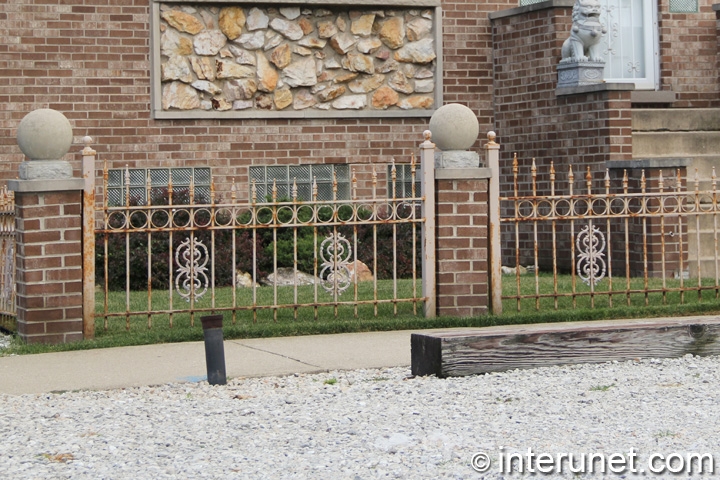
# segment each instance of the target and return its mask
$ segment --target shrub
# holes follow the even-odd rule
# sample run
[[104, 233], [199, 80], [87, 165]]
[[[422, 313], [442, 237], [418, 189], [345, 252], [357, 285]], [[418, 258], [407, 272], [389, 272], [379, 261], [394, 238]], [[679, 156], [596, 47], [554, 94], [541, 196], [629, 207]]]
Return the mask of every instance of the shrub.
[[[107, 236], [108, 248], [108, 286], [110, 290], [124, 290], [129, 279], [130, 290], [145, 290], [148, 286], [148, 252], [152, 253], [150, 271], [150, 287], [162, 290], [172, 288], [170, 269], [172, 265], [174, 279], [178, 267], [175, 256], [182, 244], [191, 238], [207, 247], [207, 265], [207, 274], [210, 279], [211, 260], [215, 258], [214, 285], [219, 286], [232, 285], [235, 269], [253, 273], [253, 246], [256, 241], [256, 266], [254, 275], [257, 280], [263, 278], [274, 270], [273, 257], [277, 248], [277, 267], [293, 267], [297, 242], [297, 268], [307, 273], [314, 273], [315, 253], [332, 228], [327, 226], [312, 226], [248, 229], [236, 229], [234, 237], [235, 249], [235, 265], [233, 265], [233, 229], [213, 230], [198, 228], [194, 232], [184, 231], [147, 233], [133, 232], [132, 228], [140, 228], [144, 220], [139, 216], [132, 216], [128, 233], [97, 234], [96, 239], [96, 277], [98, 283], [104, 283], [105, 241]], [[358, 259], [372, 268], [374, 264], [373, 231], [377, 236], [377, 279], [393, 278], [393, 249], [396, 249], [398, 278], [407, 278], [412, 274], [413, 260], [420, 266], [420, 227], [417, 227], [417, 256], [412, 255], [412, 226], [408, 224], [396, 224], [396, 239], [393, 239], [393, 226], [389, 224], [362, 224], [354, 227], [346, 225], [336, 228], [353, 244], [353, 234], [357, 228]], [[169, 205], [167, 189], [158, 189], [152, 195], [152, 205]], [[181, 190], [173, 192], [173, 205], [189, 204], [189, 193]], [[205, 225], [209, 223], [209, 212], [202, 210], [194, 210], [196, 224]], [[175, 211], [175, 224], [189, 224], [190, 211]], [[265, 208], [258, 212], [258, 222], [271, 223], [273, 209]], [[156, 209], [153, 218], [156, 224], [166, 222], [169, 214]], [[289, 222], [291, 213], [282, 208], [277, 212], [279, 223]], [[326, 207], [318, 213], [320, 221], [329, 221], [332, 210]], [[350, 207], [342, 205], [337, 213], [341, 219], [350, 218]], [[300, 213], [300, 222], [309, 221], [309, 209]], [[248, 223], [250, 214], [246, 213], [238, 219], [242, 223]], [[207, 204], [207, 198], [195, 198], [197, 204]], [[132, 199], [131, 206], [138, 206], [138, 200]], [[220, 224], [230, 220], [219, 218]], [[314, 237], [317, 229], [317, 245]]]

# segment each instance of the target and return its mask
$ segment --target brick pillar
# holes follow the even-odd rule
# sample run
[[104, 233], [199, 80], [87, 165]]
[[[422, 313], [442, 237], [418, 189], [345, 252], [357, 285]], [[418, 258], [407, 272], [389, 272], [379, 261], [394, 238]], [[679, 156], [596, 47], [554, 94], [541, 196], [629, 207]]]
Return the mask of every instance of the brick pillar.
[[82, 291], [82, 235], [81, 224], [83, 179], [63, 179], [59, 180], [14, 180], [9, 182], [9, 188], [15, 191], [16, 213], [16, 238], [17, 326], [20, 337], [28, 343], [62, 343], [75, 341], [83, 339]]
[[436, 209], [437, 311], [439, 315], [466, 317], [487, 314], [489, 305], [488, 246], [488, 194], [490, 170], [486, 168], [439, 168], [435, 170], [436, 188]]

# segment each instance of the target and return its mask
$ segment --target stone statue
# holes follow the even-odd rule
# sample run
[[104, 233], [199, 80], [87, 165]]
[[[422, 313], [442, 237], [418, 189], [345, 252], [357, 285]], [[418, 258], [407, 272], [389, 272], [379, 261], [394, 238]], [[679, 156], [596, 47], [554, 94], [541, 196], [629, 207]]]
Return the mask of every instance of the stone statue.
[[576, 0], [573, 8], [572, 17], [572, 29], [569, 38], [564, 41], [562, 48], [562, 56], [561, 63], [580, 62], [604, 62], [604, 60], [600, 55], [600, 42], [601, 38], [607, 31], [606, 27], [599, 21], [601, 9], [599, 0]]

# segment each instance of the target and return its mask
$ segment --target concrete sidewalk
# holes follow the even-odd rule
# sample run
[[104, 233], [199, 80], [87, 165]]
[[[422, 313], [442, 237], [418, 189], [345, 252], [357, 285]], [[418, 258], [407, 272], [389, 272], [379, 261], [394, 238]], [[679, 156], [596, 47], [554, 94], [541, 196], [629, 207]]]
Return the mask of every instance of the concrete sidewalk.
[[[97, 390], [188, 381], [201, 381], [206, 379], [206, 371], [204, 342], [183, 343], [125, 347], [18, 356], [0, 357], [0, 393], [15, 395], [86, 389]], [[224, 340], [227, 378], [311, 373], [340, 369], [378, 368], [400, 366], [411, 366], [410, 339], [412, 331], [393, 331], [237, 340]]]

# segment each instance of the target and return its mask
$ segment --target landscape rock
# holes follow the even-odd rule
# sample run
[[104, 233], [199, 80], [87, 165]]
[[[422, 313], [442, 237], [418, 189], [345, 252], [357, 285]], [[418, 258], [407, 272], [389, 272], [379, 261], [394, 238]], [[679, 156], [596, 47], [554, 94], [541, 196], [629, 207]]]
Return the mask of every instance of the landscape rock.
[[263, 284], [269, 286], [277, 284], [278, 286], [307, 285], [313, 285], [316, 283], [320, 284], [320, 280], [317, 277], [289, 267], [281, 267], [274, 273], [269, 274], [266, 279], [262, 281]]

